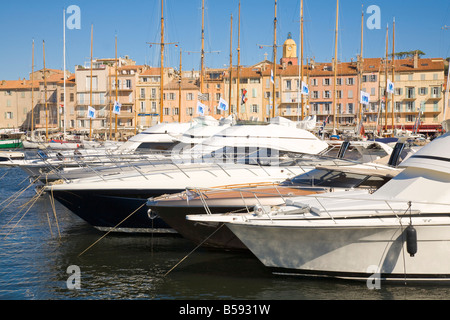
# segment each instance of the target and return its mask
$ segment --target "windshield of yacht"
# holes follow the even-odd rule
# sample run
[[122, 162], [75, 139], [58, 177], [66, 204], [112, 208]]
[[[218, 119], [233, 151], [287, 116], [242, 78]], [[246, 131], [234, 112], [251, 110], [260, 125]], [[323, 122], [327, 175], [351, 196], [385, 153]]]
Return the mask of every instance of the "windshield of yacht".
[[355, 173], [331, 170], [319, 169], [315, 169], [286, 181], [280, 185], [291, 186], [307, 187], [354, 188], [366, 188], [377, 189], [391, 179], [390, 177], [376, 176], [367, 175]]

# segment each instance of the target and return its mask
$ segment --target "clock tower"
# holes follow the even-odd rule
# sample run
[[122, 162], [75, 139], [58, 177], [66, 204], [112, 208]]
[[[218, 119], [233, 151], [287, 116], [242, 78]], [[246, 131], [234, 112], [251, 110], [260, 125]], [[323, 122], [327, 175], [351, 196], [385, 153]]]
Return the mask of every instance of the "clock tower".
[[283, 45], [283, 56], [280, 61], [281, 65], [285, 64], [286, 66], [291, 65], [298, 65], [297, 48], [297, 46], [295, 42], [292, 38], [291, 33], [289, 33], [287, 38]]

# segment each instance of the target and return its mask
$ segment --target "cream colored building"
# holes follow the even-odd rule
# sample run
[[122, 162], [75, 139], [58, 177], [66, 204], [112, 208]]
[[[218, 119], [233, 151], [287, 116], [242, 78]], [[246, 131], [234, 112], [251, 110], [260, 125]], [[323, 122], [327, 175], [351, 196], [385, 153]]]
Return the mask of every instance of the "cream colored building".
[[[444, 85], [445, 81], [444, 70], [444, 63], [442, 58], [424, 58], [420, 59], [417, 55], [415, 57], [408, 59], [395, 60], [394, 75], [394, 79], [392, 79], [392, 68], [388, 73], [388, 79], [394, 83], [395, 89], [395, 95], [388, 93], [388, 114], [387, 119], [388, 130], [392, 125], [392, 106], [394, 103], [394, 127], [400, 129], [412, 130], [419, 116], [421, 123], [418, 132], [425, 133], [433, 133], [439, 128], [443, 120], [444, 102]], [[384, 97], [385, 83], [386, 83], [385, 72], [380, 72], [380, 96]], [[381, 120], [384, 128], [386, 117], [381, 116]]]
[[[31, 130], [31, 112], [38, 103], [39, 97], [39, 85], [38, 81], [34, 81], [33, 86], [30, 80], [23, 79], [19, 80], [4, 80], [0, 81], [0, 129], [7, 128], [13, 128], [27, 130]], [[34, 88], [34, 92], [32, 92], [32, 88]], [[31, 98], [33, 94], [35, 98]]]

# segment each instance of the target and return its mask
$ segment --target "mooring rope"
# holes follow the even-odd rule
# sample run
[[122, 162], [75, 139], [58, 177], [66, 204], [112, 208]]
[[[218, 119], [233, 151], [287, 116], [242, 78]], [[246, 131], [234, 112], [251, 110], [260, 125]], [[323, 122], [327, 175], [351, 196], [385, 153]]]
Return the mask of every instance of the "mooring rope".
[[213, 232], [205, 239], [190, 252], [175, 265], [163, 276], [165, 277], [187, 258], [201, 246], [211, 237], [224, 226], [224, 223], [223, 223]]
[[[34, 201], [33, 202], [30, 206], [26, 211], [16, 223], [4, 237], [3, 239], [5, 239], [15, 228], [25, 216], [27, 214], [34, 204], [39, 198], [43, 191], [41, 189], [41, 192], [33, 197]], [[2, 229], [7, 225], [8, 225], [11, 220], [14, 219], [15, 216], [17, 216], [18, 213], [20, 213], [21, 210], [19, 210], [19, 212], [12, 218], [8, 221], [8, 222]]]
[[146, 205], [146, 202], [143, 203], [143, 204], [134, 211], [121, 221], [115, 226], [107, 232], [101, 237], [92, 244], [77, 256], [79, 257], [82, 255], [92, 247], [95, 245], [105, 237], [111, 232], [113, 231], [120, 225], [134, 214], [139, 210], [145, 205]]

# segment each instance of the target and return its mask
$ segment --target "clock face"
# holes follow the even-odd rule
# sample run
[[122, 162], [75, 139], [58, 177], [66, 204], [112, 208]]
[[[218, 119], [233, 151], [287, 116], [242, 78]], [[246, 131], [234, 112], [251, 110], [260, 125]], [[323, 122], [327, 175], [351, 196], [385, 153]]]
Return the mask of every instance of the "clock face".
[[290, 51], [292, 49], [291, 45], [290, 47], [289, 45], [287, 49]]

